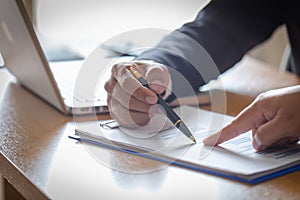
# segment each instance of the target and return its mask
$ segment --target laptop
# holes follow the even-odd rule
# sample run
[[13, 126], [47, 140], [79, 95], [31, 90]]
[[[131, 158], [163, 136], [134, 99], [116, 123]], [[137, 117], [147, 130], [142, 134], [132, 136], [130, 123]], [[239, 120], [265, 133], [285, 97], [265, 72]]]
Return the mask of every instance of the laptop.
[[[82, 67], [86, 64], [85, 60], [52, 63], [47, 60], [44, 52], [25, 9], [22, 0], [1, 0], [0, 5], [0, 52], [2, 56], [3, 64], [5, 61], [5, 66], [17, 79], [22, 85], [63, 113], [67, 115], [94, 114], [108, 113], [108, 109], [106, 99], [106, 93], [104, 89], [105, 78], [98, 82], [96, 79], [97, 74], [90, 70], [90, 75], [86, 74], [85, 77], [78, 81], [78, 75], [82, 72]], [[101, 84], [96, 87], [91, 86], [90, 76], [94, 76], [94, 83]], [[108, 58], [103, 58], [103, 62], [108, 63]], [[78, 88], [78, 82], [84, 83]], [[92, 88], [91, 92], [85, 90], [90, 88]], [[102, 68], [99, 62], [98, 68]], [[109, 74], [104, 75], [108, 79]], [[90, 93], [85, 97], [85, 93]], [[77, 80], [77, 87], [75, 85]], [[106, 71], [109, 72], [108, 68]]]

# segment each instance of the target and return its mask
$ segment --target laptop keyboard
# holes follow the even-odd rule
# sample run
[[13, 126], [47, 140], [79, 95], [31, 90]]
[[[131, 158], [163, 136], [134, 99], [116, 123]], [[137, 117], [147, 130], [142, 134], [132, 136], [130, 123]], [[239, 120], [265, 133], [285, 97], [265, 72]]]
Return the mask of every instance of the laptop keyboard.
[[65, 99], [73, 99], [74, 102], [79, 103], [88, 103], [100, 101], [106, 101], [106, 94], [105, 92], [99, 93], [96, 94], [98, 95], [91, 95], [86, 91], [82, 88], [74, 90], [74, 81], [73, 83], [67, 80], [64, 80], [61, 76], [59, 79], [61, 80], [59, 84], [61, 92], [62, 97]]
[[[96, 91], [91, 91], [87, 89], [94, 88], [94, 85], [89, 85], [87, 77], [87, 81], [81, 89], [76, 86], [76, 90], [74, 90], [75, 82], [76, 84], [76, 79], [78, 75], [84, 60], [77, 61], [59, 62], [50, 63], [50, 66], [58, 85], [59, 89], [61, 90], [62, 96], [66, 101], [71, 102], [75, 105], [85, 104], [88, 103], [93, 103], [95, 104], [100, 101], [102, 106], [104, 101], [106, 105], [107, 94], [104, 88], [104, 85], [111, 75], [110, 70], [107, 70], [98, 84], [98, 88], [96, 88]], [[124, 56], [119, 58], [114, 62], [127, 62], [133, 59], [133, 56]]]
[[100, 102], [106, 101], [107, 97], [106, 90], [105, 92], [104, 85], [105, 81], [102, 81], [102, 86], [99, 86], [99, 90], [98, 88], [94, 95], [86, 88], [78, 88], [78, 85], [75, 91], [75, 88], [74, 90], [76, 83], [76, 79], [80, 69], [82, 62], [78, 61], [73, 61], [75, 62], [65, 62], [66, 66], [59, 66], [64, 64], [64, 62], [57, 64], [56, 63], [50, 65], [56, 81], [61, 92], [62, 97], [67, 100], [77, 105], [82, 104]]

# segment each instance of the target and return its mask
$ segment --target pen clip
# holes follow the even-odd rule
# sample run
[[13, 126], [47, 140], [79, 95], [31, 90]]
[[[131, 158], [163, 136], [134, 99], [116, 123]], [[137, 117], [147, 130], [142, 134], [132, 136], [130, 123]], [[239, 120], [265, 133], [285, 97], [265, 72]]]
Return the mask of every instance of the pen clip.
[[119, 127], [119, 124], [114, 120], [110, 120], [108, 121], [102, 122], [98, 125], [101, 125], [99, 126], [105, 129], [114, 129]]

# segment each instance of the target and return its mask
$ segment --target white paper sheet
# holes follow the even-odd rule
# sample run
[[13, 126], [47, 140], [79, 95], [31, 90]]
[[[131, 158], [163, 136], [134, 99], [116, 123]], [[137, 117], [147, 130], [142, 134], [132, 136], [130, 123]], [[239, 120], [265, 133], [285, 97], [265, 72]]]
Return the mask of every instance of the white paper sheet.
[[[156, 125], [160, 123], [160, 125], [150, 130], [148, 126], [147, 130], [142, 127], [133, 130], [125, 128], [108, 129], [104, 129], [99, 126], [100, 122], [77, 123], [77, 131], [81, 137], [97, 138], [98, 140], [117, 147], [121, 144], [123, 149], [125, 146], [140, 150], [145, 154], [149, 154], [167, 159], [171, 162], [175, 161], [182, 163], [233, 175], [245, 177], [245, 176], [260, 177], [259, 173], [263, 172], [262, 175], [270, 173], [277, 169], [299, 162], [300, 158], [300, 144], [296, 144], [287, 149], [273, 151], [269, 150], [264, 152], [257, 152], [252, 146], [252, 140], [250, 132], [243, 134], [216, 147], [203, 146], [202, 139], [211, 134], [216, 132], [230, 122], [234, 118], [226, 115], [211, 112], [188, 106], [184, 106], [175, 109], [190, 129], [197, 141], [195, 145], [176, 128], [170, 125], [162, 116], [158, 116], [154, 121]], [[152, 130], [161, 130], [160, 132], [154, 131]]]

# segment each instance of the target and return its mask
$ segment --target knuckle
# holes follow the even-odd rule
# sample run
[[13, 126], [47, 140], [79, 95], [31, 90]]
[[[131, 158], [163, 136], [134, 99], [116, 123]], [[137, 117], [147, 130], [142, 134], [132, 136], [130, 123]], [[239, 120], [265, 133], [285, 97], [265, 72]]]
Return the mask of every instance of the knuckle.
[[256, 97], [256, 101], [259, 102], [266, 101], [267, 98], [268, 100], [268, 94], [265, 92], [260, 94]]
[[148, 76], [153, 75], [151, 76], [160, 75], [163, 71], [160, 69], [162, 68], [154, 67], [150, 69], [149, 70], [147, 73]]
[[161, 74], [165, 74], [167, 71], [167, 67], [161, 64], [156, 64], [152, 65], [149, 71], [151, 71], [153, 73]]
[[255, 103], [260, 104], [266, 105], [271, 103], [272, 98], [270, 98], [270, 92], [266, 92], [259, 94], [255, 100]]
[[263, 144], [265, 144], [266, 140], [266, 135], [265, 137], [266, 132], [264, 128], [263, 127], [259, 128], [256, 132], [256, 134], [255, 134], [258, 139], [259, 137], [260, 142]]
[[168, 85], [169, 77], [168, 70], [163, 67], [159, 66], [155, 66], [147, 71], [145, 75], [147, 80], [151, 82], [154, 81], [152, 82], [158, 81], [164, 86]]
[[111, 93], [112, 89], [111, 91], [111, 85], [109, 81], [107, 81], [104, 86], [104, 89], [109, 93]]
[[112, 74], [116, 74], [117, 70], [118, 72], [119, 64], [115, 64], [113, 65], [111, 70]]
[[125, 70], [128, 65], [128, 63], [121, 62], [121, 63], [114, 64], [112, 67], [112, 70], [111, 71], [114, 77], [122, 76], [125, 72], [124, 70], [124, 68]]
[[270, 104], [270, 99], [265, 95], [267, 94], [263, 93], [261, 94], [255, 99], [253, 103], [249, 108], [249, 109], [253, 111], [258, 110], [263, 108], [267, 108]]

